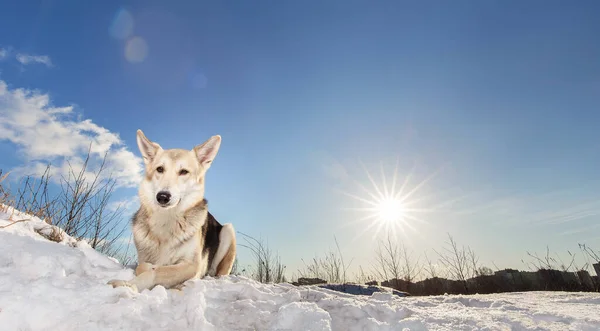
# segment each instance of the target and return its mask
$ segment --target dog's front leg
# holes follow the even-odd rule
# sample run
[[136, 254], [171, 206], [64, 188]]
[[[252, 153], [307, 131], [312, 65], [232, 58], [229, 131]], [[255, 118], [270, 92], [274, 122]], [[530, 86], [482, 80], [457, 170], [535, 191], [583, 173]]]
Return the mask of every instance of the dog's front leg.
[[150, 270], [156, 266], [152, 264], [147, 262], [140, 262], [136, 268], [135, 272], [136, 276], [141, 274], [145, 272]]
[[195, 277], [198, 272], [199, 266], [199, 262], [185, 261], [174, 265], [162, 266], [158, 267], [154, 269], [154, 285], [161, 285], [166, 288], [170, 288], [177, 285], [184, 283], [186, 281]]
[[157, 285], [161, 285], [166, 288], [170, 288], [176, 285], [178, 285], [192, 278], [196, 275], [198, 268], [198, 263], [185, 261], [174, 265], [160, 266], [149, 265], [147, 269], [143, 272], [138, 274], [132, 281], [112, 281], [108, 283], [114, 286], [112, 287], [124, 286], [128, 286], [133, 288], [140, 292], [146, 289], [150, 289]]

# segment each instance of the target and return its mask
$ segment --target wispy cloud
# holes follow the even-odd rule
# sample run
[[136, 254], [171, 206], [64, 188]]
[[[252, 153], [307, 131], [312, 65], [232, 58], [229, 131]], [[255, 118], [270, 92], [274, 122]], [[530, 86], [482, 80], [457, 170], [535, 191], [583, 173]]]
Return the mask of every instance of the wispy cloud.
[[54, 65], [50, 57], [46, 55], [41, 55], [29, 54], [25, 52], [21, 52], [16, 50], [11, 46], [0, 47], [0, 60], [15, 60], [23, 65], [39, 64], [43, 64], [47, 67], [53, 67]]
[[53, 65], [51, 60], [49, 56], [43, 55], [31, 55], [20, 53], [19, 52], [16, 56], [17, 61], [24, 65], [33, 64], [37, 63], [46, 65], [48, 67], [52, 67]]
[[591, 196], [580, 188], [563, 188], [565, 189], [543, 192], [514, 192], [503, 197], [489, 196], [482, 191], [478, 198], [469, 200], [464, 210], [459, 211], [460, 215], [475, 217], [481, 216], [495, 218], [497, 224], [516, 226], [528, 226], [541, 228], [562, 226], [566, 224], [575, 225], [600, 215], [600, 196]]
[[136, 195], [125, 198], [121, 200], [111, 202], [107, 207], [109, 211], [114, 211], [119, 210], [125, 214], [132, 214], [136, 210], [139, 205], [139, 199], [137, 195]]
[[118, 134], [96, 124], [91, 119], [81, 119], [74, 111], [72, 106], [58, 107], [51, 105], [49, 94], [20, 88], [12, 89], [0, 79], [0, 141], [10, 141], [16, 145], [25, 162], [23, 166], [13, 169], [13, 173], [39, 175], [43, 172], [48, 163], [52, 163], [51, 174], [56, 181], [62, 176], [68, 176], [70, 167], [79, 172], [83, 167], [88, 151], [90, 155], [86, 176], [92, 176], [106, 154], [106, 162], [105, 169], [115, 178], [117, 187], [135, 187], [141, 179], [142, 161], [124, 145]]
[[561, 235], [566, 236], [588, 234], [596, 234], [598, 233], [598, 229], [600, 229], [600, 225], [599, 223], [595, 223], [590, 225], [589, 225], [570, 229], [561, 233]]
[[312, 153], [313, 160], [315, 166], [326, 176], [331, 179], [336, 180], [347, 180], [349, 177], [348, 173], [345, 167], [335, 158], [330, 154], [324, 150], [320, 150]]

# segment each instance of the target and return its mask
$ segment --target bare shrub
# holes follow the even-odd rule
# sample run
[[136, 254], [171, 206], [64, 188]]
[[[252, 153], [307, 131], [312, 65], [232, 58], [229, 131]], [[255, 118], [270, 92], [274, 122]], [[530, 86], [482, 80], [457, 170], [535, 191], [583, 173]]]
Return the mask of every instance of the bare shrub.
[[0, 169], [0, 203], [2, 208], [1, 212], [6, 212], [5, 208], [10, 204], [10, 194], [8, 190], [3, 186], [3, 182], [5, 181], [8, 176], [10, 172], [6, 173], [3, 173], [2, 169]]
[[120, 205], [114, 211], [109, 211], [107, 207], [117, 182], [110, 176], [104, 176], [106, 161], [106, 153], [104, 156], [98, 169], [92, 173], [88, 172], [89, 160], [89, 151], [80, 169], [77, 173], [69, 162], [69, 173], [67, 179], [63, 176], [60, 184], [62, 189], [57, 199], [58, 211], [55, 216], [54, 224], [60, 227], [69, 235], [79, 240], [86, 239], [92, 247], [103, 253], [114, 255], [120, 249], [113, 247], [125, 230], [124, 226], [119, 229], [118, 224], [121, 219], [122, 210]]
[[547, 269], [551, 270], [554, 269], [554, 265], [555, 261], [554, 260], [550, 255], [549, 251], [549, 247], [547, 245], [546, 250], [546, 255], [543, 257], [539, 257], [537, 253], [531, 254], [533, 253], [527, 252], [526, 252], [528, 256], [534, 258], [534, 262], [530, 262], [534, 267], [537, 270], [543, 269]]
[[[109, 211], [109, 202], [115, 188], [116, 181], [110, 176], [105, 176], [106, 168], [106, 153], [96, 171], [89, 171], [89, 166], [91, 147], [90, 143], [90, 149], [80, 169], [76, 172], [69, 162], [68, 176], [61, 176], [59, 183], [60, 190], [54, 195], [50, 194], [51, 175], [51, 164], [47, 167], [38, 180], [28, 175], [22, 179], [15, 195], [11, 194], [1, 183], [9, 176], [0, 172], [0, 202], [9, 205], [22, 212], [39, 218], [49, 224], [59, 227], [68, 235], [78, 240], [86, 239], [94, 249], [111, 256], [122, 255], [123, 244], [119, 244], [118, 240], [125, 231], [125, 227], [120, 225], [122, 210], [121, 206]], [[43, 235], [54, 241], [61, 241], [61, 233]]]
[[493, 274], [493, 270], [488, 267], [480, 265], [479, 261], [479, 257], [475, 254], [473, 250], [468, 247], [466, 252], [468, 260], [470, 273], [469, 272], [468, 277], [488, 276]]
[[238, 232], [242, 235], [246, 242], [246, 244], [237, 244], [240, 246], [250, 250], [256, 259], [256, 263], [251, 273], [251, 277], [255, 280], [264, 283], [277, 283], [286, 282], [285, 271], [286, 266], [282, 264], [280, 256], [273, 253], [269, 247], [262, 240], [258, 240], [244, 233]]
[[371, 273], [369, 273], [365, 272], [361, 265], [360, 267], [359, 265], [359, 269], [355, 277], [357, 283], [360, 284], [364, 284], [368, 283], [375, 282], [377, 281], [375, 276]]
[[[391, 237], [388, 235], [387, 239], [383, 243], [379, 243], [375, 253], [375, 258], [374, 273], [380, 278], [384, 280], [390, 280], [395, 283], [398, 280], [403, 280], [408, 283], [413, 282], [421, 275], [423, 268], [420, 263], [420, 258], [415, 259], [402, 243], [400, 246], [397, 242], [392, 241]], [[397, 287], [398, 284], [392, 284]]]
[[337, 252], [331, 249], [324, 257], [314, 257], [308, 264], [303, 258], [302, 261], [304, 266], [297, 270], [298, 277], [305, 278], [318, 278], [326, 281], [329, 283], [346, 283], [347, 279], [346, 275], [347, 273], [347, 266], [346, 266], [337, 240], [334, 235]]
[[467, 283], [467, 279], [477, 276], [478, 269], [478, 258], [474, 252], [470, 247], [458, 247], [458, 245], [451, 235], [448, 234], [449, 241], [447, 243], [447, 247], [444, 247], [444, 252], [441, 253], [436, 251], [438, 255], [440, 263], [445, 267], [448, 272], [448, 276], [463, 283], [464, 287], [467, 292], [469, 291]]
[[575, 259], [575, 254], [572, 254], [569, 250], [568, 252], [571, 257], [571, 260], [569, 264], [565, 264], [556, 253], [556, 257], [551, 256], [550, 251], [547, 245], [545, 255], [541, 257], [536, 253], [527, 252], [527, 255], [534, 259], [528, 265], [533, 266], [534, 270], [556, 270], [569, 271], [573, 267]]
[[567, 252], [571, 259], [569, 263], [567, 264], [564, 263], [560, 257], [558, 257], [559, 264], [562, 271], [566, 272], [570, 272], [572, 269], [573, 267], [573, 271], [577, 271], [578, 269], [575, 263], [576, 253], [572, 253], [569, 251], [567, 251]]
[[[586, 270], [591, 267], [595, 272], [597, 276], [600, 276], [600, 251], [596, 251], [589, 247], [584, 244], [578, 244], [583, 256], [586, 263], [580, 270]], [[600, 284], [596, 283], [597, 292], [599, 286], [600, 288]]]
[[422, 272], [423, 268], [420, 262], [420, 258], [418, 256], [415, 260], [411, 252], [410, 253], [402, 243], [401, 250], [402, 250], [403, 266], [403, 279], [408, 282], [413, 282], [417, 280], [420, 276]]
[[[587, 264], [600, 263], [600, 251], [596, 251], [585, 244], [578, 244], [581, 251], [582, 251], [583, 255], [586, 260]], [[591, 259], [592, 261], [589, 260]]]
[[56, 212], [56, 197], [51, 197], [49, 193], [50, 179], [50, 166], [48, 165], [38, 180], [30, 176], [23, 177], [22, 183], [17, 190], [14, 208], [29, 215], [35, 216], [49, 224], [52, 224], [52, 219]]
[[401, 256], [399, 247], [392, 243], [390, 236], [388, 234], [387, 241], [383, 244], [379, 243], [375, 255], [375, 261], [374, 272], [381, 280], [401, 279], [402, 275], [401, 266]]
[[427, 277], [432, 278], [444, 277], [447, 275], [440, 268], [437, 264], [432, 263], [432, 262], [429, 258], [426, 252], [425, 253], [424, 252], [426, 264], [423, 268], [427, 275]]

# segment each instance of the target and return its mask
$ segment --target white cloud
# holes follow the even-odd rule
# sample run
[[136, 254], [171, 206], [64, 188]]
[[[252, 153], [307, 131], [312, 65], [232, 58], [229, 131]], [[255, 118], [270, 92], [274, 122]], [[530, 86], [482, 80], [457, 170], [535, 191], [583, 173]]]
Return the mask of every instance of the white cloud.
[[40, 63], [45, 65], [48, 67], [52, 67], [53, 65], [50, 58], [48, 56], [44, 55], [31, 55], [19, 53], [16, 56], [17, 61], [24, 65], [26, 65], [34, 63]]
[[5, 48], [0, 48], [0, 60], [4, 59], [4, 58], [8, 57], [8, 50], [4, 49]]
[[114, 201], [107, 205], [107, 209], [112, 212], [116, 211], [119, 207], [123, 214], [129, 215], [133, 214], [139, 206], [139, 196], [135, 195], [118, 201]]
[[99, 166], [106, 153], [105, 173], [113, 175], [117, 187], [135, 187], [139, 182], [143, 168], [141, 159], [128, 150], [118, 135], [94, 123], [90, 119], [80, 120], [71, 107], [56, 107], [51, 104], [49, 95], [25, 89], [10, 89], [4, 81], [0, 80], [0, 141], [9, 141], [15, 144], [24, 158], [25, 164], [17, 169], [13, 169], [13, 173], [20, 175], [40, 175], [46, 168], [48, 162], [52, 162], [51, 175], [57, 181], [62, 176], [68, 177], [70, 166], [76, 173], [82, 169], [89, 149], [90, 155], [86, 176], [90, 178]]

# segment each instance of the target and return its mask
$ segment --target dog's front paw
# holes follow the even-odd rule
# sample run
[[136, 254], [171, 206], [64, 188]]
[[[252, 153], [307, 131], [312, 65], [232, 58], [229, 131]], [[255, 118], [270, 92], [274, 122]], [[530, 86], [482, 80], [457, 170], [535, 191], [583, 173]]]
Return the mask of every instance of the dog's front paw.
[[137, 286], [134, 284], [128, 281], [120, 280], [111, 280], [106, 284], [114, 286], [113, 287], [113, 288], [120, 287], [128, 287], [132, 289], [133, 291], [138, 292]]

